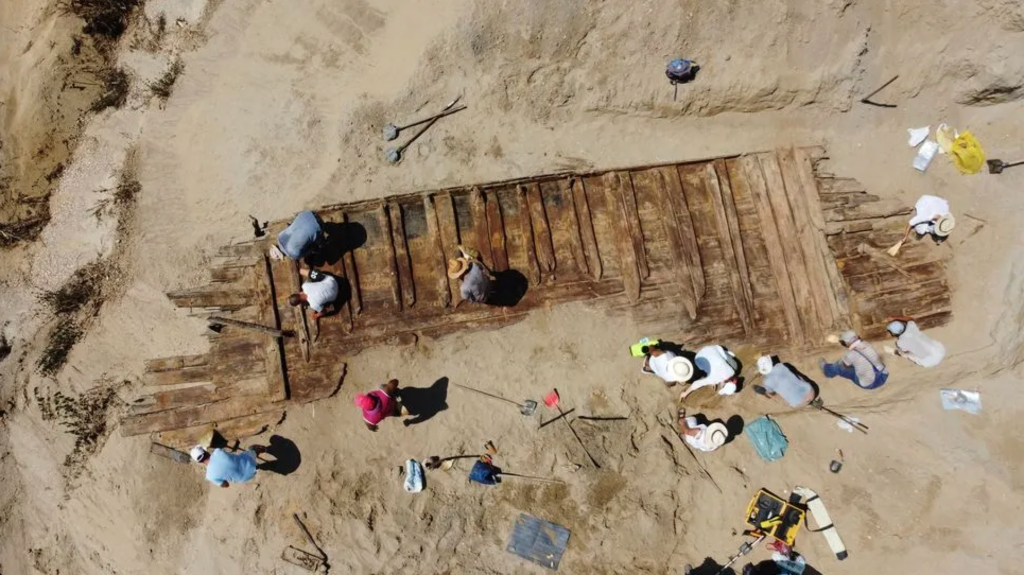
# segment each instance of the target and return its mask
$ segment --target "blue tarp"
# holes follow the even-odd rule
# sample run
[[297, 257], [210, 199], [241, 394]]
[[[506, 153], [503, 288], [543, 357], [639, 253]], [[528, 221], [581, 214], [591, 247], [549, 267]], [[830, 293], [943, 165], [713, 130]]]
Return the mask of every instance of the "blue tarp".
[[762, 416], [747, 425], [744, 431], [758, 454], [765, 460], [771, 462], [783, 457], [788, 446], [788, 441], [775, 421], [766, 416]]
[[565, 527], [522, 513], [516, 521], [506, 551], [552, 570], [557, 570], [562, 556], [566, 548], [571, 532]]

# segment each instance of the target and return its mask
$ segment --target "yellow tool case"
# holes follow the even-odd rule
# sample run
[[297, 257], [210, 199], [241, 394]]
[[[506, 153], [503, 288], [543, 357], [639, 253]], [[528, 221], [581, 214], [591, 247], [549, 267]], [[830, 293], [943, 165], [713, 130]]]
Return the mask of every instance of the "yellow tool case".
[[746, 513], [746, 522], [756, 534], [763, 533], [785, 543], [791, 547], [794, 543], [796, 536], [805, 520], [805, 510], [773, 494], [765, 489], [761, 489], [755, 495], [748, 505]]

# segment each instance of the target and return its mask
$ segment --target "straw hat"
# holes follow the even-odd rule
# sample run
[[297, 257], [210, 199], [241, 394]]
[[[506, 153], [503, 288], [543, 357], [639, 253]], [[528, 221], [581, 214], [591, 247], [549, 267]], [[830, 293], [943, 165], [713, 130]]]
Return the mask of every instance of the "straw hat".
[[715, 422], [708, 425], [706, 432], [707, 443], [714, 449], [716, 449], [724, 445], [728, 439], [729, 436], [727, 427], [722, 422]]
[[682, 357], [675, 357], [668, 362], [668, 369], [670, 373], [675, 379], [675, 381], [684, 382], [688, 381], [693, 376], [693, 365], [689, 359]]
[[773, 362], [771, 356], [763, 355], [757, 361], [757, 368], [759, 373], [763, 375], [770, 373], [773, 367]]
[[952, 232], [955, 227], [955, 217], [951, 214], [945, 214], [935, 223], [934, 230], [935, 235], [941, 237], [947, 237]]
[[452, 279], [458, 279], [468, 271], [470, 265], [467, 259], [463, 257], [461, 257], [454, 259], [448, 261], [448, 276]]

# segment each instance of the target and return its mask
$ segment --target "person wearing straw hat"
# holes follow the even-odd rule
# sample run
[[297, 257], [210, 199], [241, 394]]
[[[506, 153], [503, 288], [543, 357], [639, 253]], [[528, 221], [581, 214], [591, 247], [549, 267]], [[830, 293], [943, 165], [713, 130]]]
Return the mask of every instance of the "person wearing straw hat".
[[915, 204], [915, 214], [909, 221], [903, 238], [904, 242], [909, 236], [912, 229], [920, 238], [930, 233], [937, 243], [942, 243], [950, 234], [955, 226], [955, 219], [951, 213], [948, 201], [940, 197], [928, 195], [922, 195]]
[[460, 280], [460, 289], [461, 301], [467, 301], [473, 303], [487, 303], [493, 289], [494, 277], [480, 259], [477, 251], [460, 245], [458, 248], [461, 255], [448, 261], [448, 277]]
[[361, 393], [357, 394], [354, 400], [355, 405], [361, 409], [364, 423], [369, 431], [376, 432], [379, 424], [388, 417], [400, 415], [401, 409], [398, 400], [399, 380], [392, 379], [378, 389], [365, 394]]
[[711, 422], [707, 424], [700, 424], [695, 416], [687, 417], [684, 409], [680, 408], [678, 414], [679, 433], [681, 438], [690, 446], [695, 449], [706, 452], [712, 452], [725, 444], [729, 437], [728, 428], [721, 422]]
[[643, 373], [652, 374], [662, 379], [667, 387], [671, 387], [679, 383], [687, 383], [694, 374], [693, 365], [689, 359], [679, 356], [672, 351], [661, 349], [656, 343], [646, 347], [646, 355], [642, 369]]
[[737, 390], [737, 376], [738, 362], [734, 353], [719, 345], [704, 346], [697, 352], [693, 363], [701, 376], [692, 382], [689, 388], [680, 395], [681, 401], [698, 389], [708, 386], [715, 386], [719, 395], [733, 395]]
[[218, 447], [209, 453], [203, 445], [197, 445], [189, 451], [193, 461], [206, 466], [206, 479], [212, 483], [223, 488], [229, 487], [230, 483], [247, 483], [253, 479], [257, 470], [257, 456], [265, 451], [264, 447], [255, 445], [243, 452], [236, 454], [230, 453]]
[[776, 362], [772, 356], [764, 355], [757, 360], [757, 368], [762, 377], [762, 385], [752, 385], [754, 391], [769, 398], [779, 398], [787, 403], [791, 407], [796, 408], [806, 406], [814, 400], [816, 394], [813, 386], [796, 373], [788, 366], [781, 362]]
[[886, 383], [889, 373], [877, 351], [868, 343], [864, 341], [853, 331], [847, 330], [837, 337], [831, 335], [829, 340], [838, 343], [849, 350], [840, 360], [830, 363], [823, 359], [819, 359], [819, 365], [826, 378], [833, 378], [837, 376], [848, 379], [861, 388], [867, 390], [877, 389]]
[[896, 338], [896, 348], [885, 346], [884, 350], [892, 355], [903, 357], [923, 367], [929, 368], [937, 366], [944, 358], [946, 353], [944, 345], [921, 332], [916, 323], [909, 317], [892, 318], [887, 327], [887, 331]]

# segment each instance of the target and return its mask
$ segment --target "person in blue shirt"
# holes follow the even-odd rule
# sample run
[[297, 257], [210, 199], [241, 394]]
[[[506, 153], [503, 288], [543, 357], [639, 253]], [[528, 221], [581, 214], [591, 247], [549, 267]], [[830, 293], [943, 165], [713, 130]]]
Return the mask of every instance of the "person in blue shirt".
[[253, 446], [241, 453], [233, 454], [219, 448], [214, 449], [211, 454], [202, 445], [197, 445], [190, 451], [193, 461], [207, 466], [205, 479], [224, 488], [229, 487], [230, 483], [245, 483], [252, 480], [257, 470], [257, 456], [266, 450], [260, 446]]
[[316, 214], [308, 210], [299, 213], [289, 226], [279, 233], [277, 247], [282, 254], [293, 260], [300, 260], [314, 253], [322, 244], [325, 238], [322, 222]]

